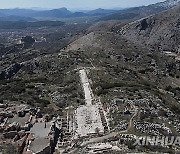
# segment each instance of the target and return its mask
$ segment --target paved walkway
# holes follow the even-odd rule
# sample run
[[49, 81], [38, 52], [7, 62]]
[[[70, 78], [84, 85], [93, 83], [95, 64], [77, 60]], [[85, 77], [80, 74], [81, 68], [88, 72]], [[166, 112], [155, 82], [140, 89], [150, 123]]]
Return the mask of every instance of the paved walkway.
[[97, 133], [97, 131], [100, 133], [104, 133], [104, 129], [99, 111], [99, 108], [97, 104], [93, 104], [94, 97], [85, 69], [80, 69], [82, 70], [79, 70], [80, 77], [84, 92], [85, 98], [85, 105], [83, 105], [77, 108], [76, 112], [75, 110], [76, 124], [77, 125], [76, 134], [78, 136], [89, 136], [87, 135], [92, 134]]
[[92, 101], [94, 96], [93, 97], [92, 89], [91, 89], [89, 81], [87, 76], [86, 73], [85, 69], [83, 69], [79, 71], [82, 85], [84, 90], [85, 98], [86, 105], [92, 105]]

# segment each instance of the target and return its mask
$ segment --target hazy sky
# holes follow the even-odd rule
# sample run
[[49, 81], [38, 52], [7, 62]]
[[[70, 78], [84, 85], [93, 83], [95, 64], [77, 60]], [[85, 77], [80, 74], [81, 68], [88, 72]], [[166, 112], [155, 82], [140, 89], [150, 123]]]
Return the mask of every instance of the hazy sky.
[[55, 8], [66, 7], [70, 9], [75, 8], [85, 9], [104, 8], [110, 8], [123, 7], [121, 8], [136, 6], [146, 5], [162, 1], [165, 1], [163, 0], [0, 0], [0, 8], [17, 8], [15, 7], [24, 8], [38, 7], [45, 8]]

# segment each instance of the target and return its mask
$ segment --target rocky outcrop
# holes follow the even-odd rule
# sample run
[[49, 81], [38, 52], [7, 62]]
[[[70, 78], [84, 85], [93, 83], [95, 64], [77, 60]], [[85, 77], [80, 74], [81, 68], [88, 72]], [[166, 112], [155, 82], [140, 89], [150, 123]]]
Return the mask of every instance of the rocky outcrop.
[[4, 70], [0, 71], [0, 80], [9, 79], [15, 75], [22, 67], [24, 65], [17, 63], [14, 64], [10, 66]]

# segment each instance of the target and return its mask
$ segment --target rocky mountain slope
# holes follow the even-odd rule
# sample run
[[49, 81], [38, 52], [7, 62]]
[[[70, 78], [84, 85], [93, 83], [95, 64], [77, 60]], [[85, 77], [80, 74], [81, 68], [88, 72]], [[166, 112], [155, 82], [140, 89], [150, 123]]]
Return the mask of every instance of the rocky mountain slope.
[[170, 51], [179, 52], [180, 50], [180, 45], [179, 47], [180, 41], [180, 5], [176, 7], [159, 14], [141, 19], [137, 21], [128, 24], [119, 30], [116, 31], [120, 33], [130, 40], [134, 42], [138, 43], [142, 45], [146, 45], [149, 47], [153, 48], [157, 48], [162, 51], [167, 51], [172, 52]]
[[134, 20], [135, 20], [154, 14], [159, 13], [175, 6], [180, 4], [180, 1], [178, 0], [166, 0], [166, 1], [149, 5], [147, 6], [143, 6], [132, 8], [127, 9], [118, 11], [118, 12], [113, 13], [101, 18], [101, 20], [131, 20], [129, 19]]
[[170, 8], [175, 6], [179, 4], [180, 2], [180, 0], [167, 0], [164, 2], [162, 2], [155, 4], [161, 7]]

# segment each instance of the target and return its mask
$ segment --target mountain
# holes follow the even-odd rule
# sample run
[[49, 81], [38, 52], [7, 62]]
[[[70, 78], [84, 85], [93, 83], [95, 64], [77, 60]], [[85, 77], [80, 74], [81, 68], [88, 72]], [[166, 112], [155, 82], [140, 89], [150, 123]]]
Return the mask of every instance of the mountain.
[[16, 8], [14, 9], [0, 9], [0, 21], [35, 21], [37, 20], [32, 17], [33, 15], [36, 11], [29, 9], [22, 9]]
[[166, 10], [179, 4], [180, 2], [179, 0], [167, 0], [167, 1], [154, 4], [146, 6], [136, 7], [123, 10], [117, 11], [119, 12], [113, 13], [111, 14], [101, 18], [100, 20], [127, 20], [131, 19], [132, 20], [136, 20], [147, 16], [161, 12]]
[[57, 9], [42, 11], [38, 12], [34, 14], [34, 16], [39, 17], [52, 17], [63, 18], [68, 17], [66, 18], [71, 17], [79, 17], [90, 16], [105, 15], [115, 12], [117, 11], [115, 10], [108, 10], [99, 8], [99, 9], [94, 10], [86, 12], [74, 12], [74, 13], [68, 10], [66, 9], [68, 8], [59, 8], [61, 9]]
[[162, 51], [169, 51], [180, 52], [180, 45], [179, 47], [180, 41], [180, 5], [163, 12], [149, 17], [147, 17], [142, 19], [128, 24], [119, 30], [120, 33], [130, 40], [139, 44], [143, 45], [147, 45], [148, 47], [155, 48], [155, 47]]
[[89, 11], [82, 12], [84, 11], [72, 12], [67, 9], [68, 8], [63, 8], [48, 10], [42, 10], [24, 9], [14, 8], [16, 9], [0, 9], [0, 16], [11, 16], [28, 17], [44, 17], [61, 18], [78, 17], [89, 16], [106, 15], [111, 13], [116, 12], [116, 10], [112, 10], [102, 9], [100, 8], [95, 10]]
[[1, 9], [0, 12], [1, 13], [7, 16], [13, 16], [11, 15], [16, 16], [31, 17], [64, 17], [69, 15], [73, 13], [68, 10], [66, 9], [68, 8], [62, 8], [50, 10], [39, 10], [25, 9], [21, 9], [17, 8], [15, 9]]
[[68, 16], [72, 14], [72, 12], [68, 10], [66, 9], [68, 8], [61, 8], [57, 9], [43, 11], [39, 11], [33, 14], [34, 17], [53, 17], [60, 18]]

